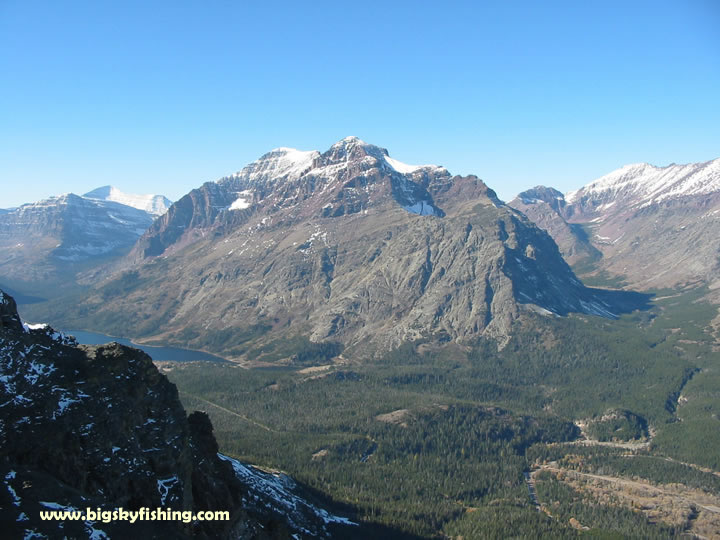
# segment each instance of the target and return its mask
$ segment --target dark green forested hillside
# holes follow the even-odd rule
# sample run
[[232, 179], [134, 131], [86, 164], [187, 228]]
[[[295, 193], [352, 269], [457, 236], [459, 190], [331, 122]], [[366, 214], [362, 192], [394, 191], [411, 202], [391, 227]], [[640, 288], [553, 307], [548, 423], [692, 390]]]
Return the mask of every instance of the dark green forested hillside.
[[[622, 504], [594, 503], [592, 498], [543, 471], [537, 478], [538, 497], [556, 502], [554, 510], [538, 511], [532, 503], [523, 473], [544, 465], [596, 474], [636, 477], [648, 482], [676, 482], [720, 496], [717, 478], [699, 467], [720, 468], [720, 432], [717, 428], [718, 356], [703, 329], [714, 312], [691, 293], [657, 302], [656, 308], [614, 321], [585, 316], [534, 319], [499, 352], [494, 342], [479, 342], [469, 348], [420, 342], [404, 345], [374, 363], [352, 363], [351, 351], [344, 351], [345, 364], [329, 364], [322, 349], [315, 359], [308, 353], [289, 367], [247, 370], [231, 365], [170, 365], [168, 375], [178, 385], [185, 407], [210, 412], [222, 450], [259, 465], [287, 471], [321, 496], [369, 523], [384, 524], [420, 537], [571, 537], [579, 534], [626, 535], [632, 530], [644, 537], [667, 538], [690, 526], [648, 519], [645, 513]], [[631, 443], [630, 448], [568, 444], [585, 436], [611, 444]], [[569, 518], [573, 517], [587, 529], [572, 528]], [[583, 435], [573, 421], [587, 427]]]

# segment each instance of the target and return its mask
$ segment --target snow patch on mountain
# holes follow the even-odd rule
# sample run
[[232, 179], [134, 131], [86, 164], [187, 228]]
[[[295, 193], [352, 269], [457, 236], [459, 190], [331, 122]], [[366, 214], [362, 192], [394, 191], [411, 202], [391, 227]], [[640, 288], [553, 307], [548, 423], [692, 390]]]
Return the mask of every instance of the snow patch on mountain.
[[141, 195], [124, 193], [113, 186], [102, 186], [83, 195], [84, 198], [101, 200], [112, 201], [144, 211], [154, 216], [158, 216], [164, 214], [171, 205], [171, 201], [162, 195], [150, 194]]
[[251, 204], [250, 200], [251, 194], [251, 190], [244, 190], [238, 193], [239, 197], [230, 205], [229, 210], [237, 210], [249, 208]]
[[436, 208], [431, 205], [428, 201], [419, 201], [409, 206], [403, 206], [404, 209], [408, 211], [422, 216], [427, 215], [438, 215]]
[[388, 156], [387, 155], [384, 159], [388, 165], [398, 172], [402, 174], [409, 174], [419, 169], [430, 166], [431, 165], [411, 165], [403, 163]]
[[177, 474], [170, 477], [165, 479], [157, 479], [157, 488], [160, 495], [161, 501], [161, 505], [165, 506], [167, 497], [170, 491], [179, 481]]

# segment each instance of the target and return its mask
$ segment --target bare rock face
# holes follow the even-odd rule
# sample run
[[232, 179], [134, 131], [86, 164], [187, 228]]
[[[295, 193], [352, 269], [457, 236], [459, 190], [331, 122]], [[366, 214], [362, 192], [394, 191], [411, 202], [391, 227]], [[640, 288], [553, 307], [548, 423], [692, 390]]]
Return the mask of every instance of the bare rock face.
[[[309, 530], [319, 537], [328, 536], [324, 521], [310, 504], [290, 522], [277, 502], [248, 483], [253, 478], [248, 472], [242, 480], [235, 472], [236, 462], [219, 454], [208, 415], [196, 412], [187, 417], [179, 401], [176, 388], [156, 368], [149, 357], [141, 351], [115, 343], [93, 347], [78, 346], [73, 338], [56, 332], [46, 325], [25, 325], [20, 321], [12, 298], [0, 291], [0, 488], [0, 519], [5, 537], [72, 538], [130, 537], [157, 538], [286, 538], [296, 530]], [[113, 521], [105, 524], [100, 518], [81, 521], [43, 521], [39, 511], [97, 509], [134, 511], [143, 508], [193, 512], [203, 511], [228, 511], [229, 521]]]
[[556, 243], [565, 260], [572, 265], [580, 263], [590, 263], [599, 259], [603, 254], [594, 246], [580, 224], [570, 223], [563, 217], [567, 204], [562, 193], [552, 188], [538, 186], [532, 189], [521, 193], [514, 199], [507, 204], [521, 211], [539, 227], [548, 232]]
[[[182, 510], [227, 509], [237, 514], [243, 489], [227, 466], [227, 477], [214, 489], [195, 493], [192, 476], [202, 474], [203, 460], [215, 461], [218, 468], [224, 467], [215, 453], [204, 452], [202, 439], [187, 419], [174, 386], [157, 370], [148, 356], [140, 351], [114, 343], [96, 347], [78, 347], [72, 339], [58, 334], [47, 326], [24, 327], [9, 307], [3, 311], [3, 323], [10, 317], [12, 324], [0, 328], [0, 466], [6, 486], [14, 499], [10, 505], [1, 504], [11, 516], [20, 538], [25, 530], [53, 536], [60, 523], [39, 521], [39, 511], [67, 507], [82, 509], [86, 507], [135, 510], [142, 507]], [[162, 527], [170, 538], [181, 538], [196, 533], [205, 536], [229, 531], [231, 522], [218, 522], [194, 531], [192, 524], [169, 522]], [[120, 522], [93, 527], [108, 533], [129, 533], [130, 524]], [[86, 523], [79, 522], [75, 533], [73, 524], [69, 524], [65, 534], [78, 538], [89, 536]], [[155, 538], [162, 530], [156, 523], [139, 524], [138, 532]]]
[[16, 302], [12, 297], [5, 293], [0, 291], [0, 329], [16, 332], [22, 330], [22, 323], [18, 314]]
[[548, 235], [502, 201], [476, 176], [453, 176], [441, 166], [410, 166], [392, 159], [386, 150], [351, 137], [341, 140], [324, 153], [277, 148], [234, 175], [191, 191], [154, 223], [132, 250], [133, 266], [104, 285], [80, 306], [78, 324], [92, 323], [128, 335], [145, 336], [212, 350], [241, 360], [254, 344], [300, 336], [316, 343], [333, 343], [359, 351], [385, 350], [421, 336], [466, 341], [488, 335], [503, 345], [514, 322], [528, 310], [561, 315], [576, 311], [611, 317], [637, 305], [637, 299], [585, 288], [575, 277]]

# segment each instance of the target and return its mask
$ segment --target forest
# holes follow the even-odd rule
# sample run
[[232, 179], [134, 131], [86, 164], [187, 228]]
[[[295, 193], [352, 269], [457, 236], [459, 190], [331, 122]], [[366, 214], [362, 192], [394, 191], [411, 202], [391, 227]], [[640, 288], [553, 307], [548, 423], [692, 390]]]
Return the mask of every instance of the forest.
[[[596, 535], [607, 538], [633, 536], [667, 538], [690, 532], [697, 517], [690, 509], [675, 521], [658, 519], [607, 490], [559, 480], [577, 474], [633, 479], [668, 490], [677, 485], [720, 498], [720, 450], [720, 432], [717, 428], [718, 379], [716, 355], [704, 330], [713, 312], [691, 292], [655, 303], [655, 308], [613, 321], [587, 316], [532, 319], [501, 351], [492, 341], [479, 341], [468, 347], [424, 341], [407, 343], [373, 362], [329, 361], [336, 352], [327, 347], [309, 347], [272, 368], [245, 369], [232, 364], [163, 363], [187, 410], [203, 409], [211, 415], [221, 451], [264, 468], [286, 471], [326, 504], [359, 520], [367, 526], [381, 525], [410, 538], [473, 537], [490, 538]], [[540, 509], [529, 496], [529, 477], [535, 486]]]

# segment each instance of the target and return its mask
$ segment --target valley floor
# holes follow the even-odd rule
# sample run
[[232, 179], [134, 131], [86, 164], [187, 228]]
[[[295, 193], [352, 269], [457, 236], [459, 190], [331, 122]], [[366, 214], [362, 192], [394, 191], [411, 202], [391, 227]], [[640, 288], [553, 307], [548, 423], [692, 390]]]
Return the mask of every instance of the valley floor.
[[385, 527], [386, 537], [443, 538], [572, 537], [591, 534], [652, 538], [720, 538], [720, 436], [716, 427], [720, 363], [704, 324], [714, 312], [690, 294], [659, 299], [655, 308], [614, 322], [583, 316], [547, 320], [544, 332], [522, 332], [503, 350], [480, 343], [472, 349], [429, 343], [407, 344], [379, 361], [360, 363], [346, 357], [337, 363], [290, 365], [268, 369], [247, 369], [233, 365], [163, 363], [163, 369], [178, 386], [185, 407], [209, 412], [223, 452], [293, 476], [326, 505], [368, 527]]

